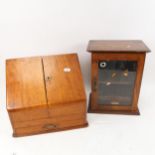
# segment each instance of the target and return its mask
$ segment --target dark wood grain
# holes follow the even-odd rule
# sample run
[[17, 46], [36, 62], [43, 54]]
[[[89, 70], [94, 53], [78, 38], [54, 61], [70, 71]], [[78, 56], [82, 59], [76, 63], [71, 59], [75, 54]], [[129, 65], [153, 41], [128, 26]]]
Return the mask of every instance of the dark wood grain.
[[[88, 112], [95, 113], [105, 113], [124, 114], [128, 114], [139, 115], [138, 102], [140, 91], [143, 72], [145, 60], [146, 52], [150, 51], [145, 44], [141, 41], [100, 41], [96, 40], [98, 41], [90, 41], [88, 47], [88, 51], [91, 52], [92, 57], [91, 62], [92, 67], [91, 72], [91, 93], [89, 101], [89, 107]], [[99, 96], [97, 91], [98, 85], [102, 84], [103, 83], [99, 83], [98, 72], [98, 62], [103, 60], [110, 61], [136, 61], [137, 63], [137, 70], [136, 77], [132, 94], [132, 103], [129, 105], [107, 105], [99, 104], [98, 105], [97, 100]], [[131, 46], [128, 50], [127, 46], [129, 45]], [[119, 95], [118, 97], [118, 101], [120, 99]], [[120, 80], [119, 83], [123, 84]]]
[[88, 46], [87, 51], [92, 52], [150, 52], [150, 49], [146, 46], [144, 42], [140, 40], [90, 40]]

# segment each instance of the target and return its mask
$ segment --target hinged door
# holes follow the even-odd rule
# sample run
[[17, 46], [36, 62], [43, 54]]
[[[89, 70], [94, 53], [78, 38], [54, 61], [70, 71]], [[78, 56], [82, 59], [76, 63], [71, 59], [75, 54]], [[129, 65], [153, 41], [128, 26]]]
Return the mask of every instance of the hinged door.
[[47, 95], [48, 104], [51, 105], [67, 104], [72, 103], [83, 101], [86, 99], [83, 81], [79, 63], [78, 58], [76, 54], [70, 54], [66, 55], [59, 55], [43, 57], [44, 69], [45, 78]]
[[48, 117], [47, 106], [46, 95], [44, 81], [43, 72], [42, 68], [43, 68], [42, 62], [40, 57], [32, 57], [34, 58], [29, 58], [11, 59], [6, 61], [6, 77], [7, 97], [7, 110], [8, 110], [11, 117], [11, 120], [18, 122], [24, 121], [27, 120], [31, 120]]
[[133, 110], [137, 108], [137, 103], [140, 86], [142, 73], [143, 69], [145, 55], [141, 54], [136, 54], [124, 53], [125, 54], [108, 53], [107, 54], [103, 53], [101, 54], [93, 54], [92, 61], [93, 70], [92, 73], [92, 91], [93, 89], [92, 98], [92, 102], [93, 100], [92, 106], [95, 110], [96, 109], [115, 110]]

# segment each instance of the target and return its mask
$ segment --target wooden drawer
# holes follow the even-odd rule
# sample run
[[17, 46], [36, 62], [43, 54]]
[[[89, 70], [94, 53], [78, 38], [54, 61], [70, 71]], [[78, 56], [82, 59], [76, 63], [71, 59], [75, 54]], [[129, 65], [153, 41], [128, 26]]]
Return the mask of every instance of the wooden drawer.
[[18, 128], [29, 127], [40, 125], [49, 124], [55, 124], [71, 120], [75, 120], [82, 119], [82, 120], [86, 119], [86, 115], [84, 113], [80, 113], [78, 114], [71, 115], [65, 116], [54, 117], [48, 118], [40, 119], [28, 121], [15, 122], [13, 125], [14, 125], [14, 128]]
[[76, 120], [71, 120], [60, 122], [58, 122], [54, 124], [53, 123], [48, 124], [44, 123], [43, 124], [30, 127], [20, 128], [16, 128], [14, 131], [13, 135], [14, 137], [23, 136], [31, 135], [36, 134], [44, 133], [49, 132], [53, 132], [58, 131], [71, 129], [83, 127], [88, 125], [87, 124], [86, 119], [78, 119]]

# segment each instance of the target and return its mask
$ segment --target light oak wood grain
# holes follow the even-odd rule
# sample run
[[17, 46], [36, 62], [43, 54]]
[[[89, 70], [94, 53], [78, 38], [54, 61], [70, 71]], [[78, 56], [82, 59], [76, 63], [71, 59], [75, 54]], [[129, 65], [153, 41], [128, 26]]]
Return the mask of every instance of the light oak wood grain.
[[26, 58], [24, 59], [19, 59], [7, 60], [6, 63], [6, 77], [7, 85], [6, 83], [7, 91], [7, 109], [10, 110], [14, 110], [27, 108], [39, 106], [47, 106], [46, 97], [44, 86], [44, 84], [42, 70], [42, 65], [41, 58]]
[[[56, 131], [70, 129], [75, 128], [84, 127], [88, 125], [86, 118], [86, 97], [82, 75], [77, 55], [75, 54], [70, 54], [66, 55], [60, 55], [41, 57], [26, 58], [6, 60], [6, 71], [7, 93], [7, 108], [12, 126], [14, 131], [13, 136], [22, 136], [43, 133], [49, 131]], [[48, 130], [43, 127], [48, 126], [53, 128]]]
[[[84, 89], [84, 85], [78, 59], [77, 55], [71, 54], [70, 55], [52, 56], [47, 57], [43, 57], [44, 68], [45, 74], [46, 83], [47, 95], [48, 103], [49, 105], [58, 104], [64, 104], [69, 103], [67, 104], [77, 101], [81, 101], [85, 100], [86, 97]], [[70, 69], [70, 72], [66, 72], [63, 70], [67, 69], [65, 68]], [[48, 77], [50, 78], [48, 81]]]
[[44, 124], [30, 127], [26, 128], [28, 127], [24, 128], [18, 128], [14, 130], [13, 136], [16, 137], [25, 136], [38, 134], [51, 132], [62, 131], [71, 129], [75, 129], [80, 128], [87, 127], [87, 124], [86, 124], [84, 119], [80, 119], [76, 120], [71, 120], [59, 123], [60, 124], [55, 124], [53, 125], [54, 127], [50, 129], [45, 127], [47, 126], [45, 125]]

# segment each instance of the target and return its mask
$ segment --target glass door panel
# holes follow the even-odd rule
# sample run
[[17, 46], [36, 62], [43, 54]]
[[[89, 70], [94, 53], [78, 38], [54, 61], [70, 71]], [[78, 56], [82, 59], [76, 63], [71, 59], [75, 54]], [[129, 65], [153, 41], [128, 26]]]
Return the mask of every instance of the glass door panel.
[[137, 61], [109, 61], [103, 60], [98, 63], [98, 77], [97, 102], [98, 104], [107, 105], [131, 105], [132, 103], [133, 92], [136, 75], [137, 69]]

